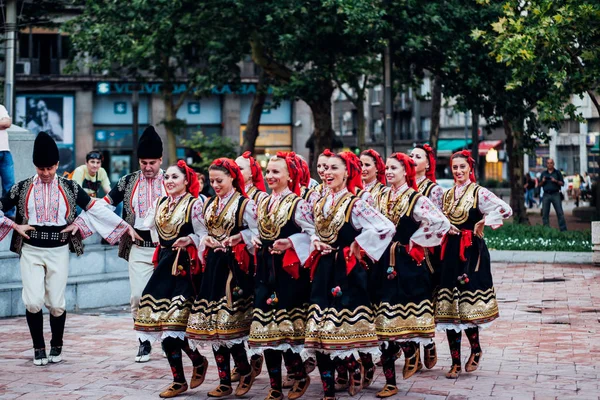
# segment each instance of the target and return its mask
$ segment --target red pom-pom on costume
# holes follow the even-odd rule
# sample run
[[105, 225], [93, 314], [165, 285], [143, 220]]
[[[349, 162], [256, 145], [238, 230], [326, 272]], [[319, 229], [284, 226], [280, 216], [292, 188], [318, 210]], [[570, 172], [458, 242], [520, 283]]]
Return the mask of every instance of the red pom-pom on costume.
[[383, 159], [379, 153], [372, 149], [367, 149], [361, 153], [361, 156], [369, 156], [374, 160], [377, 171], [377, 180], [384, 185], [386, 185], [385, 172], [385, 163]]
[[261, 168], [257, 161], [251, 156], [251, 152], [247, 151], [240, 156], [249, 160], [253, 185], [259, 190], [266, 193], [266, 190], [263, 173]]
[[233, 160], [226, 158], [219, 158], [214, 160], [211, 165], [221, 167], [227, 170], [229, 174], [233, 179], [233, 185], [236, 190], [244, 197], [248, 197], [245, 191], [245, 186], [243, 177], [240, 169], [238, 165]]
[[415, 163], [413, 159], [409, 156], [403, 153], [397, 153], [399, 152], [391, 154], [390, 158], [394, 158], [403, 164], [406, 174], [406, 181], [408, 186], [413, 189], [418, 190], [416, 183], [416, 176]]

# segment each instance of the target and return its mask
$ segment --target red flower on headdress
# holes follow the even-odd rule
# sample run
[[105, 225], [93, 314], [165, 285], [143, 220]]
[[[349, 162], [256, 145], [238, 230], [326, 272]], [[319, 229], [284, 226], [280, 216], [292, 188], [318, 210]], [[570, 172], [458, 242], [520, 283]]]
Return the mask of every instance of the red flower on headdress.
[[361, 180], [362, 170], [360, 160], [357, 155], [352, 152], [348, 151], [343, 151], [345, 152], [338, 153], [337, 157], [341, 158], [345, 163], [348, 176], [346, 183], [346, 187], [352, 194], [356, 194], [357, 190], [363, 188], [362, 178]]
[[[471, 151], [467, 150], [461, 150], [463, 151], [456, 152], [452, 155], [451, 159], [451, 163], [454, 158], [456, 158], [461, 157], [466, 159], [470, 169], [469, 177], [470, 181], [475, 183], [476, 181], [474, 170], [474, 164], [475, 162], [471, 155]], [[456, 180], [456, 178], [453, 179]]]
[[231, 177], [233, 178], [233, 185], [236, 190], [241, 193], [243, 197], [247, 197], [245, 190], [245, 186], [243, 177], [241, 171], [239, 167], [235, 162], [236, 161], [226, 158], [219, 158], [215, 160], [210, 164], [226, 169]]
[[386, 184], [385, 173], [385, 163], [383, 159], [379, 153], [372, 149], [367, 149], [361, 153], [361, 156], [365, 155], [370, 157], [374, 160], [377, 171], [377, 180], [384, 185]]
[[199, 182], [196, 174], [194, 170], [188, 166], [186, 162], [182, 160], [177, 161], [177, 166], [185, 171], [186, 179], [188, 183], [186, 187], [186, 191], [188, 192], [193, 196], [197, 198], [199, 195]]
[[252, 157], [250, 151], [246, 151], [240, 156], [249, 160], [250, 166], [253, 185], [260, 191], [266, 192], [266, 190], [263, 173], [261, 168], [257, 161]]
[[417, 190], [416, 179], [416, 172], [415, 168], [416, 166], [414, 160], [409, 156], [403, 153], [396, 152], [398, 153], [393, 153], [390, 157], [395, 159], [402, 163], [405, 169], [406, 175], [406, 182], [408, 186], [416, 190]]
[[330, 149], [325, 149], [321, 155], [327, 157], [332, 157], [336, 155], [337, 154], [333, 153]]
[[300, 195], [300, 177], [302, 176], [302, 172], [300, 164], [300, 160], [294, 152], [277, 152], [276, 156], [285, 160], [286, 164], [290, 178], [290, 180], [288, 183], [288, 188], [293, 192], [298, 195]]

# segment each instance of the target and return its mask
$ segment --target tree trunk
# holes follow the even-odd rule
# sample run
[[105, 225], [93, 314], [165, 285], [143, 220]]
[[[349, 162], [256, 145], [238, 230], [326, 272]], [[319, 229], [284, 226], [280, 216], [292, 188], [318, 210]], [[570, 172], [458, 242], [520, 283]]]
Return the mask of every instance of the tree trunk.
[[513, 222], [515, 223], [528, 225], [529, 223], [524, 202], [524, 184], [523, 179], [524, 175], [523, 154], [521, 147], [521, 143], [523, 124], [522, 120], [510, 120], [508, 116], [504, 116], [503, 121], [506, 137], [506, 148], [509, 155], [509, 176], [511, 193], [510, 198], [510, 205], [513, 211]]
[[357, 147], [362, 151], [366, 149], [366, 122], [364, 104], [364, 92], [361, 94], [359, 94], [355, 105], [357, 112]]
[[479, 149], [479, 128], [478, 130], [479, 115], [474, 111], [471, 112], [472, 120], [472, 128], [471, 132], [472, 140], [472, 145], [471, 150], [472, 156], [475, 162], [474, 169], [475, 174], [477, 179], [480, 180], [482, 179], [480, 166]]
[[259, 131], [260, 121], [267, 96], [267, 86], [265, 83], [265, 74], [264, 69], [260, 68], [256, 90], [251, 107], [242, 144], [242, 152], [249, 151], [254, 155], [256, 141], [259, 135]]
[[174, 130], [173, 123], [176, 118], [176, 112], [172, 90], [172, 86], [167, 84], [165, 86], [165, 91], [163, 97], [165, 105], [165, 121], [164, 125], [166, 130], [167, 136], [167, 165], [175, 163], [177, 159], [176, 150], [177, 146], [176, 139], [176, 135]]
[[433, 80], [432, 87], [432, 103], [430, 137], [429, 141], [432, 148], [435, 156], [437, 157], [437, 153], [439, 137], [440, 123], [440, 117], [442, 98], [442, 84], [440, 76], [435, 76]]
[[311, 109], [313, 115], [314, 125], [314, 151], [311, 164], [311, 175], [316, 177], [316, 167], [318, 156], [327, 148], [332, 148], [333, 144], [334, 132], [332, 128], [331, 111], [331, 98], [333, 91], [333, 85], [324, 83], [318, 97], [313, 97], [309, 99], [304, 99]]

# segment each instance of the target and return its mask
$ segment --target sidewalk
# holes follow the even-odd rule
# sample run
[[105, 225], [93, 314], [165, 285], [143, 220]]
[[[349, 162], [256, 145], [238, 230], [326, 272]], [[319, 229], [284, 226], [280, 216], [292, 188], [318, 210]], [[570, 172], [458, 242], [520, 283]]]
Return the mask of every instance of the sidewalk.
[[[599, 399], [600, 393], [600, 270], [590, 265], [556, 264], [513, 264], [495, 263], [493, 268], [501, 315], [492, 327], [481, 334], [483, 353], [480, 370], [470, 374], [463, 373], [458, 380], [445, 379], [444, 374], [451, 364], [444, 334], [436, 335], [439, 353], [438, 365], [430, 371], [424, 370], [404, 382], [401, 377], [402, 359], [397, 362], [399, 394], [392, 398], [413, 399], [539, 399]], [[32, 363], [31, 342], [25, 321], [23, 317], [0, 320], [0, 399], [158, 399], [158, 393], [171, 382], [171, 374], [166, 360], [157, 352], [149, 363], [137, 364], [132, 361], [137, 349], [130, 314], [122, 309], [97, 311], [68, 316], [65, 339], [64, 362], [37, 368]], [[207, 348], [202, 352], [209, 357], [210, 366], [205, 383], [199, 388], [190, 391], [178, 398], [206, 399], [206, 392], [216, 387], [217, 375], [211, 350]], [[265, 399], [268, 389], [268, 377], [264, 368], [246, 399]], [[375, 399], [375, 394], [385, 383], [379, 368], [376, 382], [353, 399]], [[322, 393], [317, 371], [311, 375], [313, 382], [303, 400], [321, 399]], [[467, 341], [463, 336], [463, 364], [468, 356]], [[184, 356], [188, 380], [191, 374], [190, 361]], [[347, 393], [338, 393], [339, 398], [349, 398]]]

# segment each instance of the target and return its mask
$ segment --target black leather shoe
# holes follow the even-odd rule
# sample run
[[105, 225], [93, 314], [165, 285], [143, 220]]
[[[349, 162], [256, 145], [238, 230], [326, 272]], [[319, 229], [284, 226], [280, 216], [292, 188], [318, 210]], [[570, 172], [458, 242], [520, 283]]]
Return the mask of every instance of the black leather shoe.
[[151, 345], [149, 341], [143, 341], [143, 343], [140, 339], [140, 343], [139, 347], [138, 352], [135, 358], [135, 361], [140, 363], [147, 362], [150, 360], [151, 349]]
[[61, 352], [62, 354], [62, 346], [52, 346], [49, 354], [48, 361], [48, 362], [53, 363], [58, 363], [62, 361]]
[[33, 361], [34, 365], [38, 366], [42, 366], [47, 364], [48, 362], [48, 358], [46, 354], [45, 348], [40, 348], [42, 349], [34, 349], [34, 357]]

